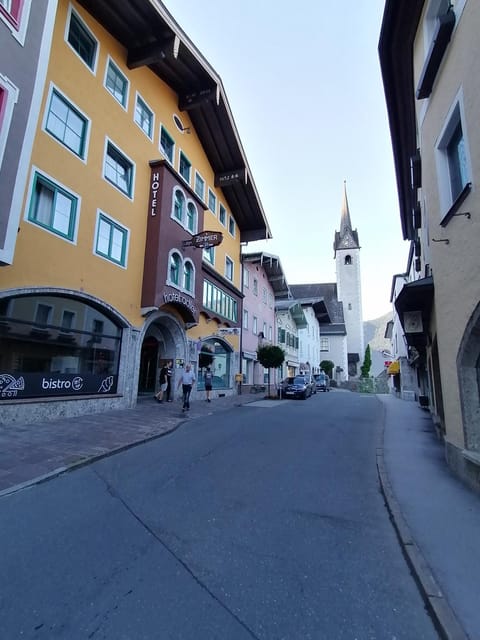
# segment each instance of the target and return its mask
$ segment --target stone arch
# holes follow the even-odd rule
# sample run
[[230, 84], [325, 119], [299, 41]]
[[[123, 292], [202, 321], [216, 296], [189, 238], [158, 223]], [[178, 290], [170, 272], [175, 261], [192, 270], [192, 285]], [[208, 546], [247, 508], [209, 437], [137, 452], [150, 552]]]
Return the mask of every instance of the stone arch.
[[457, 367], [463, 424], [463, 428], [466, 448], [473, 451], [480, 452], [480, 302], [470, 317], [466, 325], [457, 356]]

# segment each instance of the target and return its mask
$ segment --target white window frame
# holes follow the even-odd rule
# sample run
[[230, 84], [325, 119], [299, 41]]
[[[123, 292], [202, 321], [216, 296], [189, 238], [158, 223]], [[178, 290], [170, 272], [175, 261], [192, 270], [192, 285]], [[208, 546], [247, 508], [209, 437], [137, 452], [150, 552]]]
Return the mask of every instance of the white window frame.
[[440, 203], [440, 221], [443, 220], [456, 200], [458, 195], [454, 198], [452, 194], [452, 184], [447, 147], [458, 124], [460, 124], [462, 129], [462, 136], [464, 141], [466, 169], [467, 174], [466, 179], [466, 184], [472, 181], [472, 175], [471, 162], [469, 148], [469, 141], [467, 131], [463, 100], [463, 92], [461, 89], [455, 99], [448, 113], [440, 134], [437, 139], [435, 146], [435, 156], [437, 172], [437, 180]]
[[[55, 178], [46, 173], [33, 165], [29, 182], [28, 193], [29, 195], [25, 205], [24, 220], [28, 223], [50, 234], [55, 237], [71, 244], [76, 245], [81, 207], [81, 196], [68, 187], [61, 183]], [[71, 238], [64, 234], [57, 231], [52, 227], [42, 224], [30, 217], [30, 213], [33, 196], [33, 189], [36, 183], [36, 176], [47, 181], [60, 190], [71, 196], [72, 200], [76, 201], [74, 225], [73, 223]]]
[[213, 266], [214, 266], [215, 262], [215, 247], [213, 246], [207, 249], [203, 249], [202, 258], [204, 260]]
[[[190, 160], [186, 154], [182, 149], [180, 149], [179, 158], [178, 173], [181, 178], [189, 185], [190, 185], [192, 174], [192, 164]], [[189, 173], [188, 180], [185, 178], [181, 172], [181, 163], [183, 157], [189, 164]]]
[[[97, 209], [97, 213], [93, 246], [93, 253], [95, 256], [100, 258], [123, 269], [127, 269], [128, 263], [129, 244], [130, 238], [130, 230], [116, 220], [111, 216], [99, 209]], [[104, 221], [112, 227], [120, 230], [123, 234], [124, 242], [122, 245], [123, 260], [119, 261], [114, 258], [109, 254], [98, 252], [98, 238], [100, 222]]]
[[249, 288], [249, 279], [250, 273], [248, 269], [244, 266], [243, 269], [243, 284], [244, 288]]
[[[107, 137], [105, 140], [104, 156], [102, 171], [102, 178], [119, 192], [131, 201], [134, 201], [135, 187], [135, 164], [123, 151], [117, 144]], [[111, 145], [115, 150], [131, 167], [131, 179], [130, 192], [125, 191], [114, 182], [106, 177], [106, 163], [109, 145]]]
[[[217, 197], [210, 187], [208, 189], [208, 207], [211, 212], [216, 216], [217, 212], [216, 213], [217, 205]], [[213, 200], [214, 204], [212, 209], [211, 202]]]
[[[229, 234], [233, 237], [237, 236], [236, 235], [236, 224], [234, 219], [232, 215], [230, 213], [228, 221], [228, 228]], [[233, 228], [233, 233], [232, 231]]]
[[[323, 352], [329, 352], [330, 350], [330, 345], [329, 338], [327, 337], [322, 337], [321, 335], [320, 340], [320, 351]], [[326, 345], [326, 349], [325, 347]]]
[[[50, 84], [42, 125], [42, 130], [75, 157], [86, 164], [87, 160], [90, 137], [91, 125], [91, 120], [85, 113], [54, 84], [50, 82]], [[79, 154], [47, 128], [51, 102], [53, 93], [63, 100], [66, 105], [80, 117], [84, 120], [85, 128], [83, 142], [83, 153]]]
[[257, 335], [258, 331], [258, 318], [255, 316], [253, 316], [252, 323], [252, 333], [255, 335]]
[[[205, 179], [202, 176], [197, 170], [195, 170], [194, 187], [194, 191], [199, 198], [204, 202], [205, 201], [206, 185]], [[198, 193], [197, 188], [197, 179], [202, 186], [201, 193]]]
[[0, 73], [0, 86], [4, 93], [4, 105], [2, 111], [0, 111], [0, 167], [1, 167], [5, 150], [15, 106], [18, 100], [19, 90], [7, 77]]
[[[226, 208], [221, 202], [219, 204], [219, 208], [218, 217], [221, 224], [225, 227], [226, 227], [227, 219], [227, 213], [228, 213]], [[222, 212], [224, 215], [224, 219], [223, 222], [221, 218], [222, 216]]]
[[243, 312], [243, 325], [242, 325], [244, 330], [248, 330], [248, 310], [244, 309]]
[[[133, 118], [135, 123], [138, 127], [144, 134], [149, 140], [153, 141], [154, 134], [155, 130], [155, 114], [153, 110], [146, 101], [140, 93], [136, 90]], [[146, 109], [151, 113], [151, 130], [149, 135], [137, 120], [136, 118], [137, 114], [137, 107], [140, 101]]]
[[[64, 38], [65, 41], [68, 46], [91, 73], [95, 74], [96, 76], [100, 45], [98, 40], [77, 12], [73, 9], [72, 5], [69, 5], [67, 18], [65, 27]], [[91, 66], [84, 60], [70, 43], [68, 38], [72, 13], [74, 14], [76, 19], [80, 22], [82, 26], [95, 43], [95, 49], [93, 65]]]
[[[226, 254], [225, 259], [225, 273], [224, 271], [225, 276], [229, 281], [233, 282], [234, 280], [234, 262], [232, 258]], [[229, 270], [228, 268], [229, 265], [231, 265], [231, 276], [227, 274]]]
[[[124, 110], [124, 111], [128, 111], [130, 84], [129, 80], [126, 76], [121, 69], [119, 64], [109, 55], [107, 59], [105, 67], [104, 82], [104, 87], [106, 90], [113, 98]], [[108, 74], [111, 66], [119, 77], [121, 77], [124, 82], [125, 92], [122, 96], [124, 101], [120, 101], [116, 94], [112, 92], [110, 88], [107, 86], [107, 82]]]
[[[195, 263], [189, 258], [185, 258], [180, 250], [174, 247], [170, 251], [168, 255], [167, 268], [166, 284], [176, 289], [185, 293], [191, 297], [195, 298], [196, 272]], [[171, 259], [174, 254], [178, 255], [180, 259], [179, 268], [179, 282], [175, 283], [170, 277], [170, 263]], [[185, 285], [185, 265], [189, 264], [192, 269], [192, 283], [191, 289], [187, 289]]]
[[[173, 166], [175, 162], [175, 152], [176, 146], [175, 141], [173, 137], [170, 133], [168, 129], [164, 124], [160, 124], [159, 135], [159, 149], [162, 154], [169, 163]], [[172, 143], [172, 157], [170, 158], [162, 145], [162, 130], [168, 137]]]
[[28, 25], [31, 4], [31, 0], [22, 0], [18, 11], [18, 15], [15, 16], [6, 9], [0, 11], [0, 20], [2, 20], [8, 28], [15, 39], [23, 46], [25, 42], [26, 33]]

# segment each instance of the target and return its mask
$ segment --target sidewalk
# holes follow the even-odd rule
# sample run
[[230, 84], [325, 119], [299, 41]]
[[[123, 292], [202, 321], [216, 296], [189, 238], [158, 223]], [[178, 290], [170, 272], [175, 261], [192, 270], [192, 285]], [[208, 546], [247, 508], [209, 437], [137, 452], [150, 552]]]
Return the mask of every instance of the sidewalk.
[[[437, 437], [429, 414], [414, 403], [400, 400], [390, 395], [378, 395], [384, 411], [383, 427], [377, 450], [377, 464], [382, 492], [408, 563], [442, 638], [453, 640], [480, 640], [480, 600], [478, 582], [480, 574], [480, 496], [471, 491], [452, 475], [444, 461], [443, 446]], [[210, 404], [202, 400], [192, 401], [189, 415], [182, 414], [180, 401], [159, 404], [150, 397], [141, 398], [134, 409], [95, 414], [43, 423], [0, 426], [0, 498], [20, 489], [56, 476], [70, 469], [171, 432], [186, 421], [249, 403], [263, 401], [263, 394], [243, 394], [214, 399]]]
[[0, 426], [0, 497], [25, 487], [54, 477], [73, 467], [84, 465], [96, 458], [103, 457], [169, 433], [185, 421], [263, 399], [263, 394], [246, 394], [214, 398], [210, 404], [203, 400], [193, 400], [188, 415], [181, 412], [182, 401], [158, 404], [151, 395], [140, 397], [134, 409], [116, 410], [103, 413], [89, 414], [78, 417], [31, 424], [14, 424]]

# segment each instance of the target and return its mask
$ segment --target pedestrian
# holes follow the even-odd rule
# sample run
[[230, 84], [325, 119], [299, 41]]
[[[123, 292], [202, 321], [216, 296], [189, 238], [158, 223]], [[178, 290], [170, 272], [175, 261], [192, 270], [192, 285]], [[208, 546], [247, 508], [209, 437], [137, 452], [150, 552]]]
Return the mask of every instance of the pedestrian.
[[204, 375], [205, 388], [206, 394], [206, 401], [210, 403], [211, 402], [210, 398], [210, 394], [212, 390], [213, 375], [211, 371], [209, 366], [208, 366]]
[[183, 399], [183, 403], [182, 410], [187, 412], [190, 408], [190, 395], [192, 390], [192, 386], [196, 379], [194, 373], [191, 369], [191, 365], [186, 363], [185, 369], [182, 373], [178, 385], [178, 389], [182, 384]]
[[168, 386], [167, 367], [164, 363], [160, 371], [159, 378], [159, 389], [157, 393], [154, 397], [159, 403], [163, 403], [163, 396], [167, 389]]
[[171, 402], [173, 401], [172, 396], [172, 388], [173, 366], [173, 361], [170, 360], [167, 364], [167, 390], [166, 392], [167, 402]]

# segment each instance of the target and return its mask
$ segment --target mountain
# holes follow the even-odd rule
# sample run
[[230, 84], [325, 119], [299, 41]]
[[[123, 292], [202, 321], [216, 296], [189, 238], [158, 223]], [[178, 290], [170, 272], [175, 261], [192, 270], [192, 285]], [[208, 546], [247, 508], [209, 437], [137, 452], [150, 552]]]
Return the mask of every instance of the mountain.
[[364, 333], [365, 345], [370, 344], [370, 349], [376, 351], [381, 351], [385, 350], [390, 352], [391, 348], [390, 340], [384, 337], [386, 326], [388, 321], [392, 320], [392, 313], [390, 312], [378, 318], [364, 322]]

